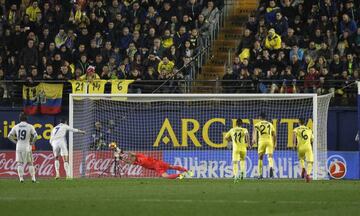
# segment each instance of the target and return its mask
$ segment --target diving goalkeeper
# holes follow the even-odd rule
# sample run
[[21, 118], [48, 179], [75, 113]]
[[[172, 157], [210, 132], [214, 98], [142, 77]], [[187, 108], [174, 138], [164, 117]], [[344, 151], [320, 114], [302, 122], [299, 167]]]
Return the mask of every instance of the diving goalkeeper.
[[[110, 149], [116, 149], [116, 150], [120, 155], [120, 159], [126, 163], [131, 164], [138, 165], [150, 170], [154, 170], [159, 176], [169, 179], [178, 179], [176, 178], [182, 179], [187, 175], [191, 177], [193, 176], [193, 175], [192, 171], [180, 166], [174, 166], [167, 163], [161, 160], [150, 157], [143, 154], [138, 153], [126, 152], [126, 153], [121, 149], [117, 148], [115, 143], [112, 143], [109, 145]], [[170, 170], [176, 170], [181, 172], [182, 173], [172, 174], [168, 174], [167, 171]]]

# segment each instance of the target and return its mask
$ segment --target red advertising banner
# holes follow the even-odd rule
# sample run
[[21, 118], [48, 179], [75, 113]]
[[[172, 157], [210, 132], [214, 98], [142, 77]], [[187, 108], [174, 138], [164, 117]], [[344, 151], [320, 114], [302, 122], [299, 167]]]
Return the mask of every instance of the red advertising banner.
[[[116, 171], [114, 168], [115, 165], [113, 156], [111, 151], [89, 151], [84, 158], [84, 154], [80, 152], [74, 152], [74, 171], [73, 173], [75, 178], [84, 177], [113, 177], [117, 176], [126, 178], [131, 177], [157, 177], [157, 175], [154, 171], [145, 169], [142, 167], [137, 165], [127, 164], [121, 161], [117, 162]], [[55, 177], [54, 158], [52, 151], [35, 151], [33, 154], [34, 164], [36, 171], [36, 177]], [[17, 168], [17, 164], [15, 160], [15, 151], [5, 151], [0, 153], [0, 178], [18, 177]], [[159, 159], [162, 159], [162, 152], [158, 151], [145, 151], [140, 153]], [[60, 170], [61, 176], [65, 176], [65, 172], [63, 168], [63, 164], [61, 159], [60, 164]], [[27, 164], [25, 167], [25, 176], [30, 176]]]
[[[125, 177], [159, 177], [154, 171], [146, 169], [140, 166], [131, 164], [127, 164], [119, 160], [116, 167], [116, 171], [114, 168], [115, 164], [114, 158], [111, 151], [89, 151], [84, 159], [83, 153], [79, 152], [74, 152], [74, 177], [79, 177], [83, 176], [90, 177], [96, 177], [103, 176], [110, 177], [114, 176]], [[138, 152], [157, 159], [162, 159], [162, 152], [158, 151], [145, 151], [141, 152]]]
[[[54, 156], [52, 152], [50, 151], [39, 151], [33, 153], [34, 164], [36, 172], [36, 176], [39, 177], [54, 177], [55, 175], [54, 160]], [[18, 176], [17, 169], [17, 163], [15, 160], [15, 151], [5, 151], [0, 153], [0, 177], [16, 177]], [[61, 176], [65, 176], [65, 172], [62, 165], [62, 161], [60, 161], [60, 170]], [[25, 176], [30, 176], [28, 168], [28, 164], [25, 167]]]

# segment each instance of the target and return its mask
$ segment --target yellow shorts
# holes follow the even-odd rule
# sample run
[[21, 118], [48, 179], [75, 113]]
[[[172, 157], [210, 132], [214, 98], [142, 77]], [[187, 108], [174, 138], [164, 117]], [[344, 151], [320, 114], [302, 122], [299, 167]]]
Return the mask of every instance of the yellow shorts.
[[312, 149], [303, 149], [305, 150], [299, 149], [298, 152], [298, 156], [299, 160], [306, 160], [308, 162], [312, 162], [314, 161], [313, 156], [313, 154]]
[[258, 154], [273, 154], [274, 149], [273, 142], [261, 142], [260, 144], [259, 142], [258, 149]]
[[238, 151], [233, 151], [232, 154], [232, 161], [236, 161], [245, 160], [246, 156], [246, 152], [247, 153], [245, 149], [245, 151], [241, 151], [242, 150]]

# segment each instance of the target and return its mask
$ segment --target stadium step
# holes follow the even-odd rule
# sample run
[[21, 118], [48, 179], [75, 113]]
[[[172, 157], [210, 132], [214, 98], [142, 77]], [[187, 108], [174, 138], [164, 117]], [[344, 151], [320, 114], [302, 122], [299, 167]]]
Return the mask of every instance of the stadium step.
[[234, 52], [239, 42], [235, 40], [216, 40], [212, 48], [211, 49], [212, 52], [228, 52], [230, 50], [232, 52]]
[[[221, 79], [225, 72], [226, 66], [229, 60], [230, 55], [230, 62], [231, 62], [237, 47], [240, 41], [244, 31], [244, 24], [247, 20], [248, 15], [256, 9], [258, 4], [258, 0], [232, 0], [229, 8], [229, 12], [228, 12], [224, 22], [224, 27], [221, 28], [219, 34], [217, 38], [214, 42], [211, 48], [211, 54], [206, 64], [202, 67], [201, 74], [198, 75], [197, 80], [214, 80]], [[218, 92], [220, 88], [216, 82], [198, 82], [193, 85], [193, 93], [201, 93]]]

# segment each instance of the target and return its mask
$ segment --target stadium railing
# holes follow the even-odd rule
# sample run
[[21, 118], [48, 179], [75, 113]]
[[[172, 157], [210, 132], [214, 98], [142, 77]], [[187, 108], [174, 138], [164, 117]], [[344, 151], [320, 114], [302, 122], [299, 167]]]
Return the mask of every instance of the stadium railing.
[[[338, 80], [327, 80], [323, 85], [317, 84], [317, 87], [304, 88], [304, 81], [288, 81], [284, 82], [284, 80], [219, 80], [184, 80], [170, 79], [168, 80], [138, 80], [129, 85], [128, 93], [139, 93], [148, 94], [152, 93], [157, 89], [156, 93], [242, 93], [285, 93], [289, 94], [294, 93], [312, 93], [325, 94], [331, 92], [335, 93], [334, 99], [332, 101], [332, 105], [343, 106], [356, 106], [357, 89], [355, 84], [348, 86], [356, 81]], [[19, 80], [13, 81], [0, 81], [0, 89], [1, 86], [6, 88], [3, 95], [0, 94], [0, 107], [6, 108], [11, 107], [22, 107], [22, 89], [23, 85], [32, 85], [43, 82], [44, 83], [64, 83], [63, 94], [63, 105], [66, 106], [68, 102], [68, 96], [72, 90], [71, 84], [67, 81], [63, 80], [41, 80], [30, 83], [26, 81]], [[111, 89], [110, 83], [106, 84], [104, 93], [110, 93]]]

